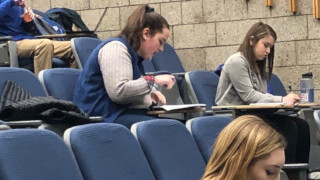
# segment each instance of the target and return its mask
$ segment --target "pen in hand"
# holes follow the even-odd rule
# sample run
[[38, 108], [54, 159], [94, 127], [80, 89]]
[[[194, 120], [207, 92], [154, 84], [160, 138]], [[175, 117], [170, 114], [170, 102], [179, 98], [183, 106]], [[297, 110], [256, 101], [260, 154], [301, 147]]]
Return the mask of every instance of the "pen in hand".
[[[288, 90], [289, 94], [293, 94], [292, 88], [290, 84], [288, 87]], [[298, 105], [299, 101], [300, 100], [296, 101], [295, 102], [293, 105], [296, 106]]]
[[293, 93], [292, 90], [291, 84], [290, 86], [289, 84], [288, 89], [289, 93]]

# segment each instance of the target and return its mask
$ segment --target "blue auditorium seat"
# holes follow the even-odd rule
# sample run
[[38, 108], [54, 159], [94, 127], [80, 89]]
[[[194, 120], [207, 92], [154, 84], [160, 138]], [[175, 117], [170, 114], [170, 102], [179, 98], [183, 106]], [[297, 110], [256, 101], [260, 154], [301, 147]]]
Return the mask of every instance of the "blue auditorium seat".
[[286, 90], [278, 76], [276, 74], [272, 74], [271, 78], [270, 79], [269, 84], [272, 90], [272, 94], [275, 95], [282, 96], [286, 96], [287, 94]]
[[60, 137], [52, 132], [46, 130], [32, 129], [14, 129], [12, 130], [4, 130], [0, 131], [0, 179], [3, 180], [44, 180], [83, 180], [80, 170], [71, 152]]
[[71, 47], [75, 57], [75, 59], [78, 65], [79, 69], [83, 69], [84, 66], [88, 58], [94, 49], [102, 42], [100, 39], [91, 37], [76, 37], [78, 38], [73, 38], [69, 41], [71, 42]]
[[164, 45], [164, 50], [154, 55], [152, 59], [152, 62], [156, 71], [160, 71], [164, 70], [168, 71], [172, 73], [184, 73], [185, 71], [181, 62], [177, 54], [174, 49], [170, 44], [166, 43]]
[[203, 157], [206, 163], [208, 162], [212, 152], [214, 143], [219, 134], [224, 127], [229, 124], [232, 120], [231, 118], [224, 116], [204, 116], [188, 120], [186, 124], [187, 129], [189, 130], [194, 138]]
[[5, 86], [7, 80], [10, 80], [14, 82], [22, 88], [32, 94], [32, 96], [47, 96], [47, 94], [45, 90], [38, 79], [33, 73], [26, 69], [21, 68], [9, 67], [1, 67], [0, 70], [0, 95], [1, 95]]
[[82, 71], [78, 69], [68, 68], [53, 68], [55, 69], [50, 69], [42, 70], [39, 74], [39, 79], [40, 81], [47, 91], [48, 95], [56, 98], [65, 100], [72, 101], [73, 97], [73, 92], [77, 81]]
[[105, 123], [101, 123], [97, 124], [91, 124], [74, 127], [67, 130], [64, 135], [65, 142], [70, 146], [76, 158], [83, 176], [87, 180], [97, 180], [101, 179], [120, 180], [155, 180], [155, 179], [140, 146], [134, 137], [127, 128], [119, 124]]
[[153, 120], [136, 123], [131, 127], [131, 131], [137, 138], [145, 154], [157, 180], [196, 180], [201, 178], [205, 169], [205, 163], [193, 138], [184, 125], [180, 121], [165, 119], [160, 120]]
[[190, 103], [198, 104], [198, 103], [202, 104], [206, 104], [206, 109], [211, 111], [211, 107], [215, 105], [215, 100], [216, 92], [219, 80], [219, 76], [218, 76], [212, 71], [198, 70], [200, 71], [195, 71], [187, 72], [185, 75], [185, 80], [186, 84], [185, 88], [186, 100], [187, 98]]

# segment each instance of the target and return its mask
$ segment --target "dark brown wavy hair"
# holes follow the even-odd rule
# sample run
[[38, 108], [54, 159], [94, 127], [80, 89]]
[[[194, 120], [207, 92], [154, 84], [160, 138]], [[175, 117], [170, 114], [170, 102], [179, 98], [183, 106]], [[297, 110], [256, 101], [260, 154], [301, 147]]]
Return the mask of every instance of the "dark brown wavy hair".
[[139, 6], [129, 17], [126, 24], [124, 29], [121, 32], [119, 36], [125, 38], [133, 48], [136, 52], [140, 47], [140, 40], [142, 37], [142, 32], [144, 28], [149, 28], [150, 30], [151, 36], [153, 36], [158, 32], [162, 32], [163, 28], [168, 28], [169, 30], [169, 25], [167, 21], [158, 13], [153, 11], [155, 10], [146, 4], [143, 5]]

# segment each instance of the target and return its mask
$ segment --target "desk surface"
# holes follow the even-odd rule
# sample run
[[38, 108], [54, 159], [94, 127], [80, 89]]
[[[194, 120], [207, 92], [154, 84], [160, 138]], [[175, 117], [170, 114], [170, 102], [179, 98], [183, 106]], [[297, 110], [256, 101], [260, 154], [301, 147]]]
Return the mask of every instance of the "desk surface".
[[294, 107], [295, 106], [285, 105], [232, 105], [228, 106], [214, 106], [213, 105], [212, 110], [238, 110], [255, 109], [293, 109]]
[[166, 114], [181, 113], [191, 113], [204, 111], [207, 109], [204, 107], [194, 107], [192, 108], [185, 109], [173, 110], [169, 111], [163, 110], [153, 110], [147, 111], [147, 113], [145, 114], [149, 115], [153, 115]]
[[303, 108], [314, 107], [318, 107], [320, 106], [319, 104], [311, 103], [300, 103], [298, 104], [293, 106], [289, 105], [277, 105], [273, 104], [267, 105], [268, 104], [254, 105], [239, 105], [221, 106], [212, 106], [212, 110], [241, 110], [258, 109], [286, 109]]
[[57, 34], [53, 34], [43, 35], [35, 36], [40, 39], [42, 38], [46, 38], [50, 39], [54, 38], [58, 38], [71, 37], [69, 38], [76, 37], [97, 37], [97, 34], [93, 33], [92, 34], [90, 33], [84, 33], [81, 32], [77, 33], [71, 33]]

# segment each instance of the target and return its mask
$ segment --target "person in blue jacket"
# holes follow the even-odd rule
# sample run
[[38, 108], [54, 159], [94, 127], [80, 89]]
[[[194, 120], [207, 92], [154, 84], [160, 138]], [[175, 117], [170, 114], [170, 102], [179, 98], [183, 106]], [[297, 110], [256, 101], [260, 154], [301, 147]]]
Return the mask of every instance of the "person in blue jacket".
[[[0, 36], [12, 36], [13, 40], [17, 42], [17, 52], [19, 58], [34, 58], [34, 72], [37, 76], [41, 70], [51, 68], [52, 66], [52, 61], [53, 57], [60, 58], [66, 60], [71, 63], [74, 59], [71, 49], [70, 41], [54, 41], [47, 39], [38, 39], [31, 34], [28, 30], [27, 26], [29, 22], [25, 22], [31, 20], [36, 17], [31, 8], [27, 8], [24, 0], [0, 0]], [[25, 13], [32, 18], [28, 20], [23, 18]]]
[[102, 116], [105, 122], [114, 122], [130, 127], [133, 123], [148, 120], [155, 118], [146, 115], [147, 109], [153, 104], [160, 102], [165, 104], [166, 100], [163, 94], [157, 90], [157, 86], [163, 86], [170, 90], [175, 83], [175, 77], [169, 74], [165, 74], [154, 76], [146, 76], [142, 64], [143, 59], [151, 60], [153, 55], [163, 50], [164, 45], [170, 35], [169, 25], [165, 19], [158, 13], [154, 12], [154, 9], [145, 4], [138, 7], [128, 18], [126, 25], [118, 37], [108, 39], [100, 44], [92, 53], [88, 59], [78, 80], [75, 88], [73, 102], [91, 116]]

